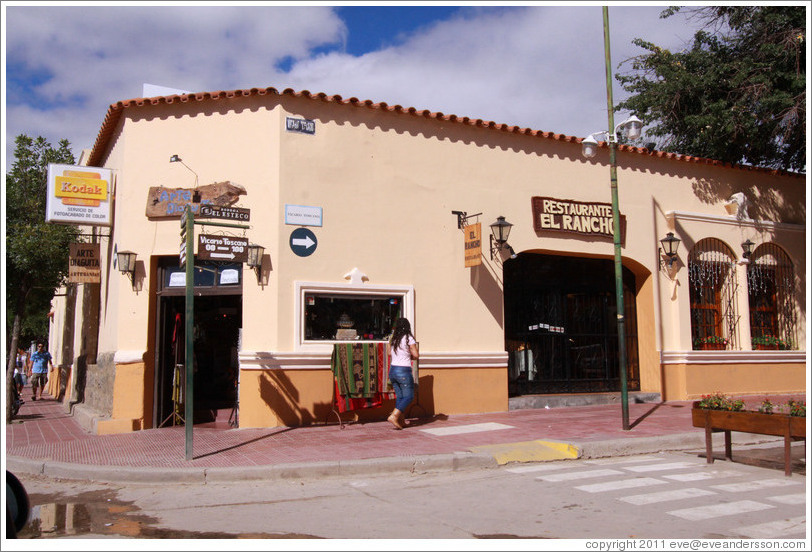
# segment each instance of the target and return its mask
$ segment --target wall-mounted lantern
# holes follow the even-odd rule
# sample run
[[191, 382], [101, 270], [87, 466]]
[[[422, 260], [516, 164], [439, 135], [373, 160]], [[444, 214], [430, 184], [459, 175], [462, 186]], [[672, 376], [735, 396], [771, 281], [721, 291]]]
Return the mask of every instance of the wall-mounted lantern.
[[515, 259], [517, 255], [511, 246], [507, 242], [513, 224], [507, 222], [504, 216], [498, 216], [496, 221], [490, 225], [492, 233], [490, 237], [490, 257], [492, 261], [497, 253], [503, 249], [509, 249], [511, 258]]
[[118, 268], [122, 274], [127, 274], [131, 281], [133, 290], [136, 290], [135, 279], [135, 271], [137, 256], [136, 252], [128, 251], [120, 251], [116, 252]]
[[746, 241], [741, 244], [743, 251], [742, 257], [749, 260], [752, 254], [755, 243], [748, 238]]
[[248, 247], [248, 256], [246, 264], [256, 272], [257, 282], [261, 284], [261, 273], [262, 261], [264, 253], [264, 247], [256, 244], [250, 244]]
[[661, 239], [660, 242], [662, 245], [661, 251], [666, 255], [668, 267], [670, 270], [677, 259], [677, 250], [681, 240], [675, 237], [674, 232], [668, 232], [665, 238]]

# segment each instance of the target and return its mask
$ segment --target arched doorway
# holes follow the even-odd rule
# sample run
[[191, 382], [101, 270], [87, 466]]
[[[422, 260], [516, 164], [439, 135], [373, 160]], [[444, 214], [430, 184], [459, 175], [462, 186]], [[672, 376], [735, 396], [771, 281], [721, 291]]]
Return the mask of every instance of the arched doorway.
[[[529, 253], [523, 253], [504, 263], [505, 336], [509, 360], [509, 395], [605, 392], [620, 391], [614, 263], [610, 260], [572, 257]], [[627, 390], [635, 391], [640, 389], [635, 299], [635, 279], [632, 272], [624, 267], [623, 271], [627, 357]]]

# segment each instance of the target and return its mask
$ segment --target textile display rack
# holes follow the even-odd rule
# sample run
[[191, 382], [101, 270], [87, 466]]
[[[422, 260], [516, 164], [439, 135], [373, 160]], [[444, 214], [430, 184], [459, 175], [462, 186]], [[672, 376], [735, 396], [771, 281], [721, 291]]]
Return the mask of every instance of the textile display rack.
[[182, 361], [180, 344], [183, 339], [183, 328], [181, 316], [178, 312], [175, 317], [172, 341], [174, 363], [172, 390], [173, 412], [164, 419], [158, 427], [163, 427], [171, 420], [173, 425], [185, 425], [184, 415], [185, 411], [184, 391], [185, 393], [185, 365]]
[[334, 383], [333, 406], [332, 412], [336, 414], [340, 428], [345, 428], [340, 414], [345, 412], [381, 406], [386, 399], [394, 399], [394, 391], [388, 381], [389, 361], [388, 344], [381, 342], [366, 342], [364, 343], [340, 343], [334, 345], [331, 360]]
[[[344, 429], [344, 422], [341, 417], [341, 413], [367, 408], [373, 408], [381, 406], [384, 400], [395, 400], [395, 392], [389, 380], [390, 356], [389, 343], [342, 343], [334, 345], [331, 360], [331, 366], [334, 378], [333, 412], [338, 420], [340, 429]], [[407, 412], [411, 412], [416, 407], [425, 410], [419, 403], [419, 362], [415, 359], [412, 364], [413, 375], [415, 383], [415, 397]]]
[[172, 396], [173, 406], [173, 411], [158, 427], [164, 427], [171, 419], [173, 425], [182, 425], [185, 423], [183, 414], [185, 406], [183, 398], [185, 374], [185, 366], [182, 364], [176, 364], [174, 369], [173, 378]]

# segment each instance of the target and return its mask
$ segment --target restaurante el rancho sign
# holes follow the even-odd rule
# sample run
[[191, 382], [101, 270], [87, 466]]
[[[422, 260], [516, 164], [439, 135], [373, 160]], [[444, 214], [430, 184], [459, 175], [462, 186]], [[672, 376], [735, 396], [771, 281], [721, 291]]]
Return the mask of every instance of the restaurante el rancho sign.
[[[533, 226], [537, 233], [550, 231], [572, 233], [613, 238], [613, 221], [611, 203], [581, 202], [577, 201], [544, 197], [532, 197]], [[621, 232], [625, 226], [625, 217], [621, 217]]]

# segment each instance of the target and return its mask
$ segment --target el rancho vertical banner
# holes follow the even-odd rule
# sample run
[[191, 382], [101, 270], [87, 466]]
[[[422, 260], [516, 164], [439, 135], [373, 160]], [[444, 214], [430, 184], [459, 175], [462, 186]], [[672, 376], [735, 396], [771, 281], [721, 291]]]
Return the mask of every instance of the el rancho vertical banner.
[[481, 265], [481, 223], [476, 223], [463, 227], [464, 237], [465, 259], [465, 268]]
[[69, 253], [69, 274], [68, 281], [71, 283], [101, 283], [100, 245], [87, 243], [71, 243]]
[[[612, 207], [610, 203], [586, 202], [545, 197], [532, 197], [533, 226], [536, 233], [549, 232], [560, 232], [612, 239], [614, 236]], [[625, 243], [625, 229], [626, 223], [625, 216], [621, 215], [621, 241]]]

